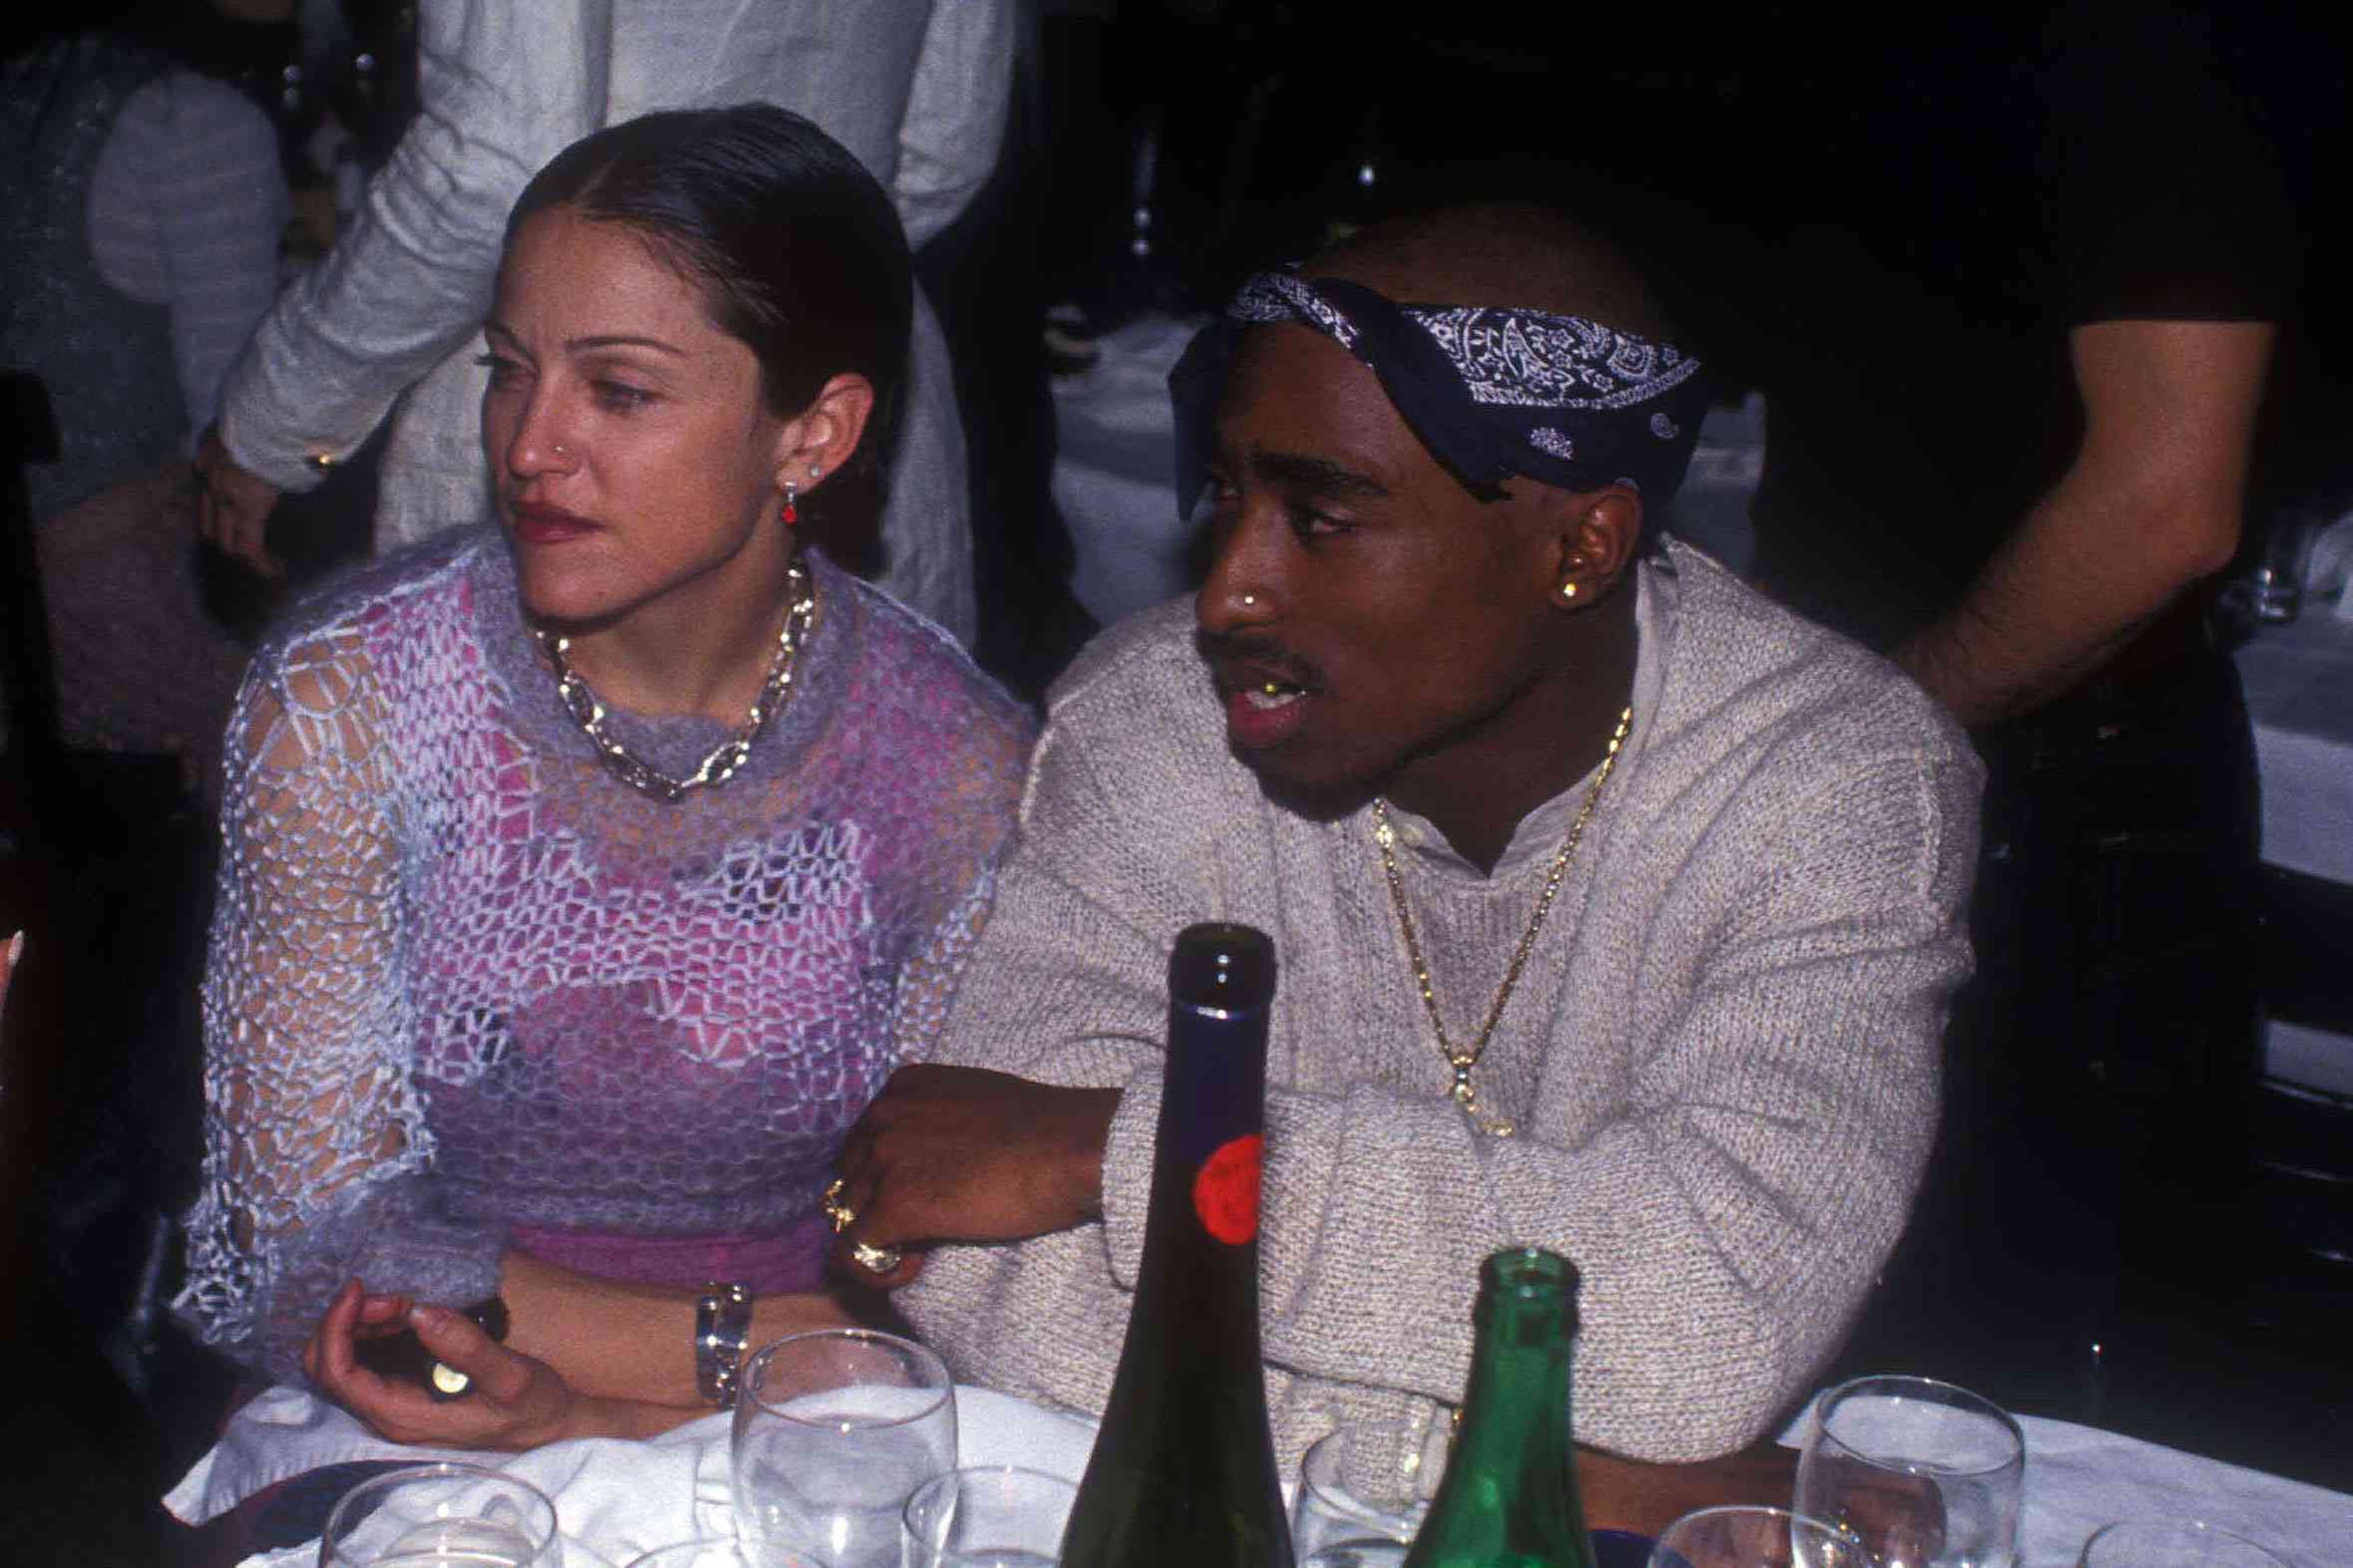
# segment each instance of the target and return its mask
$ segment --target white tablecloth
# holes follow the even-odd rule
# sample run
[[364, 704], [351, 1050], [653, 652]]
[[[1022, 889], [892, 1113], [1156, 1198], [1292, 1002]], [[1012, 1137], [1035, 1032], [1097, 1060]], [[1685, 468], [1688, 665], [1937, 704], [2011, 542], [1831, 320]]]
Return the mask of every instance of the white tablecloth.
[[[2353, 604], [2314, 599], [2296, 621], [2260, 628], [2235, 654], [2252, 723], [2257, 759], [2261, 819], [2261, 857], [2265, 863], [2334, 882], [2353, 884], [2353, 620], [2345, 613]], [[2272, 1022], [2265, 1026], [2264, 1067], [2269, 1077], [2353, 1098], [2353, 1039], [2305, 1026]]]
[[[335, 1433], [337, 1460], [395, 1458], [424, 1462], [443, 1458], [498, 1466], [536, 1486], [554, 1500], [564, 1540], [564, 1568], [616, 1568], [655, 1546], [733, 1531], [729, 1483], [730, 1415], [715, 1412], [649, 1441], [580, 1438], [509, 1456], [398, 1447], [376, 1440], [347, 1415], [298, 1390], [270, 1389], [233, 1417], [224, 1436], [165, 1500], [175, 1514], [192, 1521], [212, 1516], [285, 1475], [273, 1458], [286, 1444], [273, 1436], [294, 1425], [306, 1435]], [[1093, 1426], [1082, 1419], [985, 1389], [957, 1389], [959, 1464], [1015, 1464], [1079, 1479], [1092, 1447]], [[247, 1559], [242, 1568], [316, 1568], [316, 1542]]]
[[2258, 630], [2235, 653], [2254, 729], [2262, 805], [2262, 858], [2269, 863], [2336, 882], [2353, 883], [2353, 620], [2334, 613], [2338, 606], [2324, 601], [2309, 605], [2299, 620]]
[[[2102, 1523], [2140, 1515], [2200, 1518], [2261, 1541], [2295, 1568], [2326, 1568], [2353, 1559], [2353, 1497], [2093, 1428], [2035, 1417], [2021, 1417], [2028, 1444], [2021, 1568], [2072, 1568], [2084, 1539]], [[728, 1416], [715, 1413], [647, 1443], [594, 1438], [555, 1444], [506, 1459], [503, 1466], [554, 1497], [566, 1540], [566, 1568], [614, 1568], [652, 1546], [732, 1528], [728, 1494]], [[1075, 1478], [1083, 1472], [1093, 1433], [1087, 1421], [987, 1390], [958, 1389], [959, 1458], [963, 1464], [1015, 1463]], [[317, 1418], [316, 1401], [281, 1389], [240, 1412], [224, 1439], [171, 1494], [175, 1512], [192, 1513], [198, 1497], [227, 1497], [236, 1476], [252, 1474], [251, 1447], [272, 1421]], [[315, 1546], [250, 1559], [247, 1568], [310, 1568]], [[377, 1446], [377, 1454], [412, 1458], [481, 1457]]]

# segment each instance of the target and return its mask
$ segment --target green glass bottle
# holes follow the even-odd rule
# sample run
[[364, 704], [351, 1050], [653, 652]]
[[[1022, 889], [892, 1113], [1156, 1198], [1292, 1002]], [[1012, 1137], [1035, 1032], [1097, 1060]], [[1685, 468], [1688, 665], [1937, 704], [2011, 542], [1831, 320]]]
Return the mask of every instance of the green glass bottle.
[[1570, 1351], [1576, 1328], [1577, 1271], [1565, 1258], [1535, 1248], [1496, 1252], [1483, 1264], [1474, 1359], [1462, 1419], [1440, 1487], [1405, 1561], [1405, 1568], [1596, 1568], [1576, 1487], [1570, 1444]]
[[1094, 1451], [1074, 1503], [1059, 1559], [1069, 1568], [1291, 1568], [1293, 1556], [1273, 1458], [1260, 1356], [1256, 1239], [1266, 1038], [1275, 978], [1274, 952], [1264, 933], [1237, 924], [1190, 926], [1178, 936], [1170, 966], [1170, 1035], [1143, 1255], [1124, 1348]]

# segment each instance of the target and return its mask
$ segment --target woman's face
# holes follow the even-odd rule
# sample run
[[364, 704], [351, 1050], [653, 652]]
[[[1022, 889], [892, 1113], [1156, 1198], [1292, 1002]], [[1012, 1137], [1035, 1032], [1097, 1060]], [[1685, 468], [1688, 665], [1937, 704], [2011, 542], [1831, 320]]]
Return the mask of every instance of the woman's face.
[[503, 521], [513, 541], [523, 604], [536, 617], [607, 624], [647, 605], [717, 606], [729, 593], [770, 591], [792, 543], [779, 515], [798, 423], [777, 418], [764, 405], [760, 367], [749, 348], [711, 323], [701, 287], [666, 265], [631, 226], [584, 220], [568, 207], [553, 207], [526, 219], [504, 262], [486, 335], [490, 376], [483, 406], [483, 439]]

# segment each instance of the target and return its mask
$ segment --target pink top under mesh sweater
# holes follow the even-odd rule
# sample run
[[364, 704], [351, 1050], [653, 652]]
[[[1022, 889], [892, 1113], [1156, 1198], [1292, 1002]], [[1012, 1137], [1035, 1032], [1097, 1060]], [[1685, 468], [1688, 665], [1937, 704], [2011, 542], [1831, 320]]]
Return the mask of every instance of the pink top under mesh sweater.
[[[509, 1246], [665, 1284], [701, 1284], [712, 1256], [733, 1256], [771, 1290], [808, 1282], [820, 1242], [810, 1221], [841, 1136], [896, 1063], [925, 1054], [987, 904], [1015, 808], [1033, 723], [935, 628], [818, 558], [819, 617], [786, 707], [730, 782], [669, 804], [631, 789], [600, 768], [521, 622], [508, 554], [497, 533], [476, 529], [383, 562], [295, 614], [254, 660], [229, 731], [223, 856], [204, 992], [207, 1152], [179, 1308], [203, 1339], [285, 1380], [329, 1296], [346, 1277], [455, 1304], [488, 1296]], [[678, 778], [726, 737], [714, 722], [612, 715], [611, 729], [633, 753]]]

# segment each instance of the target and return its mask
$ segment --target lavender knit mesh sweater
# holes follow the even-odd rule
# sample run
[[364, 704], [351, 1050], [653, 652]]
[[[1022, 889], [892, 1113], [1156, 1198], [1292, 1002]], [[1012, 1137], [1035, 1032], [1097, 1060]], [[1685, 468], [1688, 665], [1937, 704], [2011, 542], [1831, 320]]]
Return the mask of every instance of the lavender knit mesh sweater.
[[[222, 866], [204, 991], [207, 1153], [179, 1309], [203, 1338], [285, 1381], [327, 1298], [347, 1276], [457, 1304], [489, 1295], [515, 1234], [596, 1237], [615, 1271], [665, 1284], [701, 1284], [705, 1257], [681, 1238], [782, 1238], [784, 1276], [813, 1269], [819, 1241], [812, 1215], [840, 1137], [898, 1060], [922, 1054], [940, 1026], [1007, 842], [1032, 722], [936, 629], [818, 557], [819, 613], [790, 700], [733, 781], [668, 805], [607, 775], [570, 719], [520, 617], [510, 563], [500, 536], [477, 529], [386, 561], [298, 614], [257, 656], [230, 726]], [[624, 745], [674, 776], [686, 774], [727, 732], [705, 719], [632, 720], [611, 720]]]
[[[1221, 712], [1194, 650], [1188, 601], [1142, 613], [1099, 638], [1057, 687], [1022, 807], [1022, 836], [935, 1058], [1067, 1085], [1124, 1087], [1103, 1162], [1104, 1221], [1007, 1247], [941, 1247], [899, 1302], [959, 1378], [1088, 1410], [1106, 1400], [1140, 1260], [1161, 1082], [1168, 944], [1190, 921], [1243, 920], [1272, 934], [1282, 969], [1271, 1029], [1261, 1244], [1263, 1344], [1276, 1445], [1286, 1465], [1338, 1415], [1440, 1422], [1468, 1378], [1478, 1263], [1495, 1248], [1538, 1243], [1569, 1255], [1583, 1272], [1574, 1377], [1577, 1437], [1642, 1458], [1689, 1460], [1737, 1448], [1771, 1427], [1838, 1346], [1902, 1224], [1932, 1140], [1944, 1007], [1969, 964], [1962, 917], [1975, 861], [1979, 767], [1954, 725], [1888, 664], [1761, 599], [1700, 553], [1673, 546], [1639, 568], [1633, 732], [1475, 1079], [1483, 1103], [1517, 1122], [1518, 1137], [1482, 1136], [1453, 1103], [1363, 811], [1316, 822], [1273, 806], [1225, 746]], [[1525, 818], [1491, 876], [1465, 863], [1427, 823], [1399, 811], [1401, 873], [1451, 1034], [1475, 1037], [1586, 786], [1581, 782]]]

